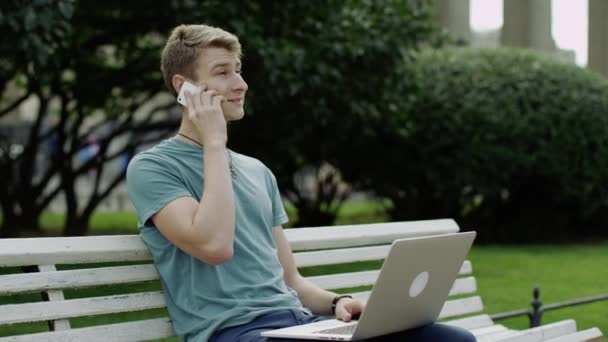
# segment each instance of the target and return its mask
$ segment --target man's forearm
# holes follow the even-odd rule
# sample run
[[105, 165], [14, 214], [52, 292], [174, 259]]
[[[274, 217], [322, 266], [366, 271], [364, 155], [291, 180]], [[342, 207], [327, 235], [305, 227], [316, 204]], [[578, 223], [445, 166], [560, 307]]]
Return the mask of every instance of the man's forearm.
[[314, 314], [319, 315], [331, 316], [333, 314], [331, 310], [331, 303], [336, 294], [332, 292], [322, 289], [313, 283], [303, 277], [299, 276], [297, 281], [294, 282], [291, 287], [298, 293], [298, 296], [303, 305], [311, 310]]
[[232, 248], [234, 236], [235, 216], [234, 193], [233, 195], [232, 181], [229, 169], [229, 164], [227, 158], [227, 150], [225, 146], [220, 145], [218, 146], [205, 146], [204, 159], [204, 190], [196, 213], [193, 220], [193, 229], [197, 232], [201, 242], [207, 245], [212, 249]]

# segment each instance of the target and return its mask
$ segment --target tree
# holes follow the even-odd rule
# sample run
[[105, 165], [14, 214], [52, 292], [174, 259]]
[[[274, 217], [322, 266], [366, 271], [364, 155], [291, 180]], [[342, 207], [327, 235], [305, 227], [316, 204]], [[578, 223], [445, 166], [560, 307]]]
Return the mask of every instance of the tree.
[[[52, 200], [63, 193], [66, 205], [65, 235], [81, 235], [87, 232], [88, 222], [95, 208], [124, 178], [124, 169], [108, 176], [108, 166], [120, 158], [132, 156], [138, 146], [159, 139], [176, 126], [178, 121], [174, 118], [156, 119], [156, 115], [167, 110], [174, 102], [159, 98], [161, 80], [158, 68], [158, 56], [167, 27], [174, 24], [174, 20], [165, 20], [157, 13], [166, 13], [170, 8], [162, 8], [162, 2], [147, 10], [138, 5], [119, 2], [96, 3], [64, 1], [57, 5], [52, 1], [33, 1], [24, 6], [14, 1], [3, 7], [3, 26], [12, 32], [1, 48], [10, 54], [3, 54], [3, 79], [11, 81], [10, 85], [21, 86], [22, 95], [3, 109], [1, 113], [5, 115], [27, 98], [35, 97], [39, 104], [34, 120], [29, 126], [23, 154], [15, 155], [9, 152], [10, 143], [5, 136], [2, 147], [0, 183], [3, 190], [1, 197], [3, 218], [2, 236], [13, 236], [20, 230], [37, 229], [39, 216]], [[83, 203], [79, 203], [77, 182], [89, 181], [93, 190]], [[89, 138], [95, 136], [97, 151], [93, 157], [83, 161], [78, 159], [78, 154], [90, 147]], [[45, 145], [53, 146], [44, 163], [35, 162], [46, 153]], [[4, 81], [3, 86], [3, 98], [10, 83]], [[17, 43], [26, 34], [25, 43]]]
[[[124, 171], [108, 172], [117, 159], [133, 155], [138, 147], [165, 137], [178, 126], [179, 111], [172, 98], [164, 91], [158, 66], [160, 51], [171, 28], [182, 23], [206, 23], [228, 29], [240, 37], [244, 47], [244, 75], [250, 86], [245, 120], [231, 126], [231, 144], [236, 150], [259, 157], [275, 171], [282, 190], [300, 211], [300, 224], [331, 224], [340, 205], [348, 195], [349, 188], [343, 186], [338, 165], [345, 156], [354, 140], [366, 139], [367, 122], [384, 118], [391, 113], [391, 99], [401, 95], [391, 91], [394, 67], [406, 58], [409, 50], [435, 35], [426, 1], [337, 1], [311, 2], [301, 1], [282, 3], [266, 0], [248, 2], [211, 0], [200, 3], [189, 1], [152, 1], [143, 6], [137, 2], [113, 1], [96, 2], [83, 0], [62, 2], [60, 7], [49, 1], [32, 1], [24, 5], [13, 1], [3, 7], [2, 18], [15, 18], [7, 27], [11, 39], [2, 45], [3, 50], [18, 47], [3, 57], [3, 98], [9, 97], [5, 91], [7, 83], [21, 88], [22, 94], [6, 108], [15, 108], [22, 99], [34, 97], [40, 102], [22, 154], [10, 156], [5, 138], [2, 162], [2, 186], [9, 190], [2, 193], [2, 235], [12, 235], [21, 229], [38, 227], [38, 217], [52, 200], [63, 194], [66, 202], [65, 235], [85, 234], [93, 210], [124, 178]], [[23, 32], [28, 31], [32, 13], [41, 28], [31, 35], [42, 35], [62, 23], [66, 30], [38, 48], [42, 54], [30, 47], [16, 44]], [[294, 174], [314, 174], [317, 193], [310, 196]], [[77, 193], [79, 183], [91, 181], [92, 194], [81, 202]], [[43, 147], [52, 142], [56, 147], [45, 165], [34, 161], [44, 155]], [[94, 136], [97, 151], [91, 159], [79, 160], [78, 155], [90, 148]], [[49, 62], [37, 64], [33, 57], [48, 55]], [[42, 5], [47, 15], [38, 17]]]
[[[365, 144], [368, 138], [376, 133], [371, 131], [372, 123], [381, 122], [389, 125], [397, 107], [393, 104], [405, 95], [397, 87], [407, 75], [398, 74], [399, 66], [408, 61], [409, 54], [423, 44], [429, 44], [441, 38], [431, 19], [431, 6], [425, 1], [339, 1], [278, 3], [271, 1], [258, 1], [246, 9], [250, 18], [265, 17], [270, 19], [233, 25], [235, 29], [246, 28], [241, 34], [245, 45], [244, 72], [250, 86], [248, 118], [233, 127], [233, 142], [241, 149], [271, 164], [279, 180], [279, 186], [299, 211], [299, 226], [332, 224], [341, 205], [349, 196], [351, 188], [345, 187], [342, 171], [359, 168], [360, 152], [356, 147]], [[308, 173], [312, 187], [304, 187], [301, 174]], [[349, 179], [356, 182], [358, 176], [351, 173]]]

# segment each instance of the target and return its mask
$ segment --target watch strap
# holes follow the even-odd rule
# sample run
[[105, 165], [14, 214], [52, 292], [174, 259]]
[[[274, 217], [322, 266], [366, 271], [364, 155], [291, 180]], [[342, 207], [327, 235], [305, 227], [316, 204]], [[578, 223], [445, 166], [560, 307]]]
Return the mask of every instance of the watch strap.
[[338, 295], [333, 298], [331, 305], [332, 314], [336, 315], [335, 314], [335, 313], [338, 301], [344, 298], [351, 298], [352, 300], [352, 296], [350, 295]]

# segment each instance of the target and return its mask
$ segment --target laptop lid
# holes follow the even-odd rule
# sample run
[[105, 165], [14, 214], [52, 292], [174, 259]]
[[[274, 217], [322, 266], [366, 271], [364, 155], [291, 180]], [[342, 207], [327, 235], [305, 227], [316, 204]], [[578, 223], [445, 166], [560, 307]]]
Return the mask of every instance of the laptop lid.
[[394, 241], [377, 280], [368, 299], [366, 308], [359, 320], [358, 326], [353, 334], [353, 340], [368, 338], [392, 333], [422, 326], [436, 321], [450, 292], [452, 286], [476, 236], [475, 232], [458, 233], [407, 239], [402, 239]]
[[[349, 335], [338, 335], [330, 333], [319, 333], [318, 330], [327, 330], [332, 322], [321, 322], [264, 332], [262, 336], [327, 340], [359, 340], [388, 334], [429, 324], [437, 319], [476, 235], [474, 232], [459, 233], [395, 240], [385, 260], [378, 278], [367, 301], [366, 308], [361, 316], [353, 333]], [[333, 320], [340, 326], [344, 326], [345, 322]]]

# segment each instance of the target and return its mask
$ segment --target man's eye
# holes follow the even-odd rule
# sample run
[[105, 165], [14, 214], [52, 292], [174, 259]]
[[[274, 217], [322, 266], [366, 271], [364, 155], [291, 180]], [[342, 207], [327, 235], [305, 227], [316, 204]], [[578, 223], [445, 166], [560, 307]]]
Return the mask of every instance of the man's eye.
[[242, 70], [241, 69], [237, 69], [239, 70], [236, 70], [237, 75], [238, 74], [242, 74]]

